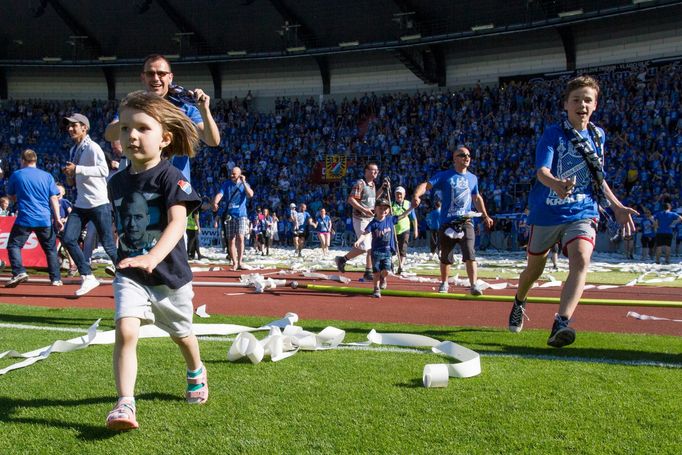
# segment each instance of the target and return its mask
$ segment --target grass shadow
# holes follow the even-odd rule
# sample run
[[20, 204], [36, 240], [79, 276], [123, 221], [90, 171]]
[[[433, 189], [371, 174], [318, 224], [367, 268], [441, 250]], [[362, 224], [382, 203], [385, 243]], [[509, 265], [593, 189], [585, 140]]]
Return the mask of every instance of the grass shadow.
[[[13, 397], [0, 397], [0, 422], [6, 424], [15, 423], [19, 424], [38, 425], [69, 430], [74, 430], [78, 432], [77, 438], [84, 441], [95, 441], [109, 439], [121, 433], [108, 430], [104, 425], [104, 415], [100, 416], [96, 425], [86, 423], [44, 418], [20, 417], [13, 415], [17, 409], [32, 409], [71, 406], [82, 406], [106, 404], [115, 404], [115, 398], [108, 396], [68, 400], [50, 399], [46, 398], [32, 399], [20, 399]], [[136, 397], [137, 402], [146, 400], [153, 401], [184, 401], [183, 397], [162, 393], [146, 393]], [[59, 411], [54, 414], [60, 415]]]

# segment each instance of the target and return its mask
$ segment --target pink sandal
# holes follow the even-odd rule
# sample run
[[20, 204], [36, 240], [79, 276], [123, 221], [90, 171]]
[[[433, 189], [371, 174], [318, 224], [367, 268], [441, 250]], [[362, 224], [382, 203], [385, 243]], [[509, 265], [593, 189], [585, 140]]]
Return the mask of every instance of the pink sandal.
[[108, 415], [106, 421], [106, 428], [117, 431], [125, 431], [139, 428], [139, 424], [136, 420], [136, 415], [135, 404], [127, 401], [119, 401], [112, 411]]
[[188, 386], [199, 384], [203, 386], [193, 391], [187, 390], [186, 393], [186, 399], [188, 403], [193, 404], [203, 404], [207, 401], [209, 393], [207, 379], [207, 374], [206, 367], [202, 364], [202, 372], [198, 377], [193, 377], [187, 376], [187, 382]]

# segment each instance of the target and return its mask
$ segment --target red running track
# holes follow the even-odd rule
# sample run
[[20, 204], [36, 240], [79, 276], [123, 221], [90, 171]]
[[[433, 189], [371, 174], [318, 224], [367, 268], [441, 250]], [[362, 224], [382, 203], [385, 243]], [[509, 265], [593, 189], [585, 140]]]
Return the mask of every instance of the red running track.
[[[246, 287], [209, 287], [195, 286], [195, 307], [206, 303], [208, 314], [264, 316], [278, 318], [289, 312], [296, 312], [302, 320], [316, 319], [373, 322], [387, 322], [435, 325], [506, 328], [511, 302], [470, 301], [383, 296], [380, 300], [367, 295], [347, 295], [323, 293], [299, 288], [295, 290], [287, 287], [281, 287], [258, 294]], [[578, 330], [676, 335], [682, 337], [682, 323], [666, 321], [643, 321], [625, 317], [628, 311], [674, 319], [682, 319], [682, 308], [635, 307], [583, 305], [575, 313], [573, 326]], [[34, 283], [29, 282], [12, 289], [0, 288], [0, 301], [4, 303], [53, 307], [93, 308], [114, 309], [114, 301], [110, 285], [102, 285], [84, 297], [76, 298], [72, 296], [79, 284], [70, 284], [57, 288], [45, 283]], [[637, 286], [603, 290], [587, 290], [583, 296], [591, 298], [622, 299], [640, 299], [682, 302], [682, 288]], [[526, 321], [524, 327], [550, 329], [557, 304], [529, 304], [526, 309], [531, 321]], [[231, 271], [195, 272], [195, 281], [237, 282], [239, 273]], [[434, 291], [437, 284], [412, 282], [389, 277], [389, 289]], [[325, 280], [311, 280], [294, 273], [286, 275], [268, 275], [278, 279], [294, 279], [302, 283], [340, 285], [339, 283]], [[559, 297], [560, 288], [532, 289], [530, 296]], [[359, 283], [360, 273], [348, 273], [343, 275], [353, 279], [349, 286], [371, 287], [370, 283]], [[514, 295], [511, 289], [498, 291], [486, 290], [487, 295]], [[465, 288], [451, 287], [450, 292], [467, 293]]]

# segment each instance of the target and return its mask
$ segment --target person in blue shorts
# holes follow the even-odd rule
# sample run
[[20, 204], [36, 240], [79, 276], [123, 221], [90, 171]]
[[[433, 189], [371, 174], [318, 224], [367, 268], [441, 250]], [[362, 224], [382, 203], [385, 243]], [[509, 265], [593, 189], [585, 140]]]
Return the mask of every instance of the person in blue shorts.
[[520, 275], [517, 292], [509, 318], [509, 330], [516, 333], [522, 331], [527, 296], [533, 284], [543, 273], [548, 253], [554, 244], [559, 242], [569, 262], [569, 273], [561, 293], [559, 308], [547, 344], [558, 348], [574, 343], [576, 335], [574, 330], [569, 324], [583, 291], [596, 237], [596, 229], [599, 216], [598, 205], [610, 205], [617, 221], [629, 236], [634, 230], [632, 216], [637, 214], [636, 210], [623, 205], [612, 192], [603, 176], [604, 148], [604, 131], [591, 123], [590, 119], [596, 108], [600, 88], [596, 80], [588, 76], [580, 76], [569, 81], [564, 92], [563, 105], [568, 117], [563, 122], [549, 126], [543, 134], [536, 147], [536, 172], [537, 180], [529, 196], [529, 206], [530, 210], [528, 222], [531, 226], [526, 268]]
[[389, 272], [392, 271], [392, 252], [397, 251], [395, 237], [395, 225], [401, 220], [409, 215], [412, 211], [413, 207], [409, 208], [398, 216], [390, 215], [391, 205], [387, 199], [383, 198], [376, 199], [374, 211], [374, 218], [369, 222], [356, 242], [354, 246], [358, 248], [371, 237], [371, 249], [373, 273], [374, 290], [373, 297], [377, 298], [381, 298], [381, 289], [387, 288], [387, 277]]
[[656, 234], [656, 247], [655, 260], [657, 264], [660, 263], [660, 260], [662, 253], [665, 257], [666, 264], [670, 263], [670, 252], [674, 227], [682, 221], [682, 216], [672, 211], [672, 207], [670, 203], [665, 203], [662, 210], [654, 214], [654, 227]]

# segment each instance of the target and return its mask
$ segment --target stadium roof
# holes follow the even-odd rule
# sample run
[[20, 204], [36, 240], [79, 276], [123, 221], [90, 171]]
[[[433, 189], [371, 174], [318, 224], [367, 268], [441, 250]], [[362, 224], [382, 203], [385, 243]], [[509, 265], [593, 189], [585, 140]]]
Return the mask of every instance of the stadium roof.
[[47, 65], [116, 65], [137, 64], [149, 53], [162, 53], [182, 61], [222, 61], [287, 57], [305, 55], [321, 56], [333, 53], [385, 48], [407, 48], [439, 44], [488, 34], [511, 33], [542, 27], [569, 27], [580, 22], [682, 4], [680, 0], [441, 0], [66, 0], [11, 0], [3, 2], [0, 17], [0, 66]]

